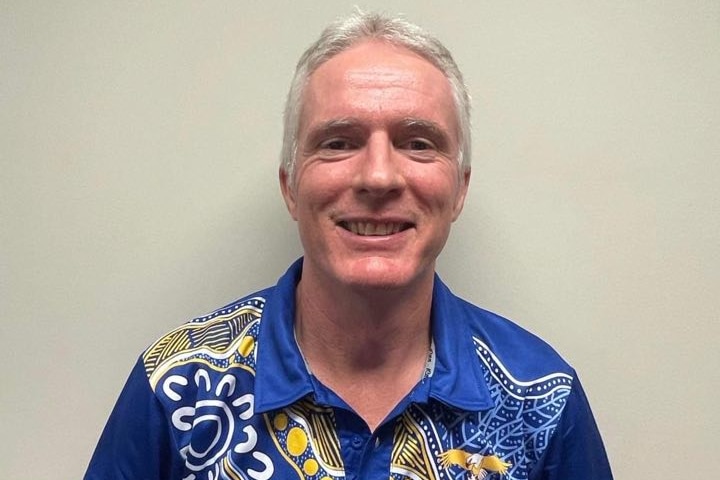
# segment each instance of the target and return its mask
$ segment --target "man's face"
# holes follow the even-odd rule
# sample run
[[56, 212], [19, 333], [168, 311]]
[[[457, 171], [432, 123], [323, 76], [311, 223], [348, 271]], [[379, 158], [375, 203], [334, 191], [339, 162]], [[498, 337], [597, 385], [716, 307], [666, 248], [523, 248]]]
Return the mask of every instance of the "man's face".
[[407, 287], [432, 278], [436, 258], [445, 244], [452, 223], [461, 212], [470, 174], [459, 175], [457, 160], [459, 145], [457, 120], [449, 82], [437, 68], [409, 50], [376, 41], [366, 41], [333, 57], [312, 74], [304, 93], [304, 104], [300, 119], [295, 177], [291, 179], [281, 173], [281, 187], [290, 213], [297, 222], [305, 254], [303, 279], [312, 276], [321, 284], [377, 288]]

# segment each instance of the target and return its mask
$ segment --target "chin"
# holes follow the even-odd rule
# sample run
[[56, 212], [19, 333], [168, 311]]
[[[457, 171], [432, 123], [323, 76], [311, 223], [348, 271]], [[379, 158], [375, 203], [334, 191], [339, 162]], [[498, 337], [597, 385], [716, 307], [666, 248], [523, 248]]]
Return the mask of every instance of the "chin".
[[[424, 277], [423, 270], [411, 262], [385, 258], [370, 257], [354, 262], [342, 271], [339, 275], [347, 285], [368, 289], [374, 289], [391, 290], [404, 288], [415, 284]], [[432, 268], [429, 274], [432, 278]]]

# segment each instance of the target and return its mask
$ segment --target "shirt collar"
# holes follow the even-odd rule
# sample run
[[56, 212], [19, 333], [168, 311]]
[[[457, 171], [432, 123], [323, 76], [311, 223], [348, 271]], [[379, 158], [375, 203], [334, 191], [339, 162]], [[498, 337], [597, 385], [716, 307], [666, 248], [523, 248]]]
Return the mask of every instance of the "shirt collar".
[[295, 300], [295, 289], [300, 279], [302, 268], [302, 258], [292, 264], [268, 295], [259, 328], [258, 337], [255, 382], [255, 411], [261, 413], [286, 406], [313, 392], [313, 384], [294, 336]]
[[462, 410], [473, 411], [481, 411], [494, 406], [475, 348], [466, 318], [467, 313], [462, 310], [460, 301], [441, 280], [438, 275], [435, 275], [432, 304], [431, 323], [436, 355], [434, 371], [431, 378], [429, 396], [446, 404]]
[[[294, 336], [295, 300], [295, 289], [300, 279], [302, 268], [302, 258], [293, 263], [274, 288], [269, 290], [258, 335], [255, 387], [255, 411], [261, 413], [284, 407], [314, 392], [313, 383]], [[458, 300], [436, 274], [432, 302], [432, 333], [435, 346], [434, 367], [427, 392], [428, 396], [461, 410], [478, 411], [492, 407], [493, 403], [482, 372], [467, 324], [463, 319]]]

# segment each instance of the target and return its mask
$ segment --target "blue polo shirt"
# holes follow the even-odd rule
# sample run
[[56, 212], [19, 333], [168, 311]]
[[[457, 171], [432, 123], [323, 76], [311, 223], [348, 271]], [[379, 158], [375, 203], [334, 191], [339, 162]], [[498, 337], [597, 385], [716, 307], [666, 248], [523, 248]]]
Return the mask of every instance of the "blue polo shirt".
[[587, 401], [574, 370], [543, 341], [509, 321], [457, 298], [436, 276], [434, 285], [431, 322], [433, 345], [423, 377], [374, 432], [342, 399], [319, 382], [307, 368], [294, 338], [295, 292], [303, 262], [299, 259], [275, 286], [243, 298], [204, 317], [197, 318], [166, 334], [146, 350], [133, 369], [104, 430], [84, 478], [88, 480], [127, 479], [228, 480], [297, 479], [323, 480], [340, 479], [539, 479], [612, 479], [604, 448]]

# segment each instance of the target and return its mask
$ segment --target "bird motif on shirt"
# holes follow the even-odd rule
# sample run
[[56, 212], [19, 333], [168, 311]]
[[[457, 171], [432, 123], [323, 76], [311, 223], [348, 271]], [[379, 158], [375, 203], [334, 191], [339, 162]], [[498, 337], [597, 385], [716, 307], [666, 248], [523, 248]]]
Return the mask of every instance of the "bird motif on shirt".
[[482, 455], [476, 453], [472, 454], [459, 449], [451, 449], [437, 455], [442, 467], [447, 469], [451, 466], [459, 466], [468, 471], [471, 480], [483, 480], [490, 472], [494, 472], [502, 474], [506, 473], [511, 464], [503, 461], [495, 455]]

